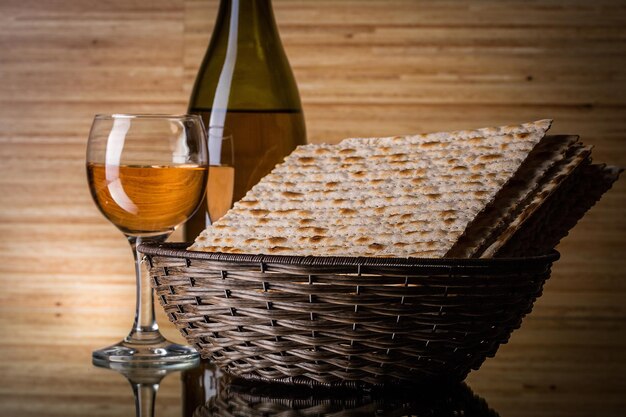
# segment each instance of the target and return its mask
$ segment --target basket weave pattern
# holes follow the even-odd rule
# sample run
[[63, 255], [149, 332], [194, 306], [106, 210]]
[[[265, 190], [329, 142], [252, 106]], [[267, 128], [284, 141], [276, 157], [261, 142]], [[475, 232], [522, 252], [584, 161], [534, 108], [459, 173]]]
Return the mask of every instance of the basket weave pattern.
[[169, 318], [205, 358], [209, 358], [228, 373], [260, 379], [297, 383], [330, 385], [354, 381], [378, 384], [408, 380], [416, 381], [437, 379], [462, 380], [471, 369], [476, 369], [504, 343], [532, 307], [550, 273], [551, 264], [559, 255], [555, 253], [541, 257], [512, 260], [449, 260], [291, 257], [211, 254], [185, 251], [181, 244], [140, 247], [149, 260], [152, 285]]

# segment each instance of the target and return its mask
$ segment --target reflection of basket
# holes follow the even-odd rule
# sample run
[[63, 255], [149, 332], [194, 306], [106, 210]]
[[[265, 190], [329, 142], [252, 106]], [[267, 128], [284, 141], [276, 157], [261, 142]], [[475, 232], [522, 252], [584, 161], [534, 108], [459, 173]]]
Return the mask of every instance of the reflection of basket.
[[504, 343], [531, 308], [550, 272], [551, 263], [559, 257], [556, 252], [540, 257], [517, 259], [432, 259], [336, 258], [217, 254], [186, 251], [181, 243], [139, 247], [149, 259], [153, 287], [169, 318], [201, 353], [229, 373], [250, 378], [308, 384], [340, 384], [355, 385], [358, 381], [374, 384], [437, 379], [462, 380], [471, 369], [476, 369]]
[[221, 380], [219, 386], [218, 393], [204, 405], [195, 410], [193, 417], [233, 417], [237, 416], [256, 417], [304, 417], [313, 416], [318, 417], [331, 416], [335, 417], [386, 416], [449, 416], [498, 417], [497, 413], [490, 409], [485, 401], [476, 395], [464, 384], [457, 384], [446, 386], [405, 388], [398, 390], [363, 393], [359, 391], [347, 391], [337, 392], [333, 390], [307, 389], [300, 387], [287, 387], [274, 384], [247, 384], [235, 380], [231, 385], [225, 380]]

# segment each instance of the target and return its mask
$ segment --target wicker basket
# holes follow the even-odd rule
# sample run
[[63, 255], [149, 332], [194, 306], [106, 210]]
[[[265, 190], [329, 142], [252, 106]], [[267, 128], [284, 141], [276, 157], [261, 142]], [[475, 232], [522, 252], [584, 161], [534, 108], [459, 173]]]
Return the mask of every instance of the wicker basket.
[[523, 317], [530, 312], [550, 272], [551, 263], [559, 257], [557, 251], [540, 257], [513, 259], [411, 259], [312, 257], [219, 254], [185, 251], [186, 244], [161, 244], [140, 246], [149, 262], [152, 285], [169, 318], [204, 358], [209, 358], [228, 373], [246, 378], [314, 385], [357, 385], [363, 383], [378, 385], [406, 381], [463, 380], [471, 369], [478, 369], [485, 359], [494, 355], [500, 344], [507, 342], [512, 331], [520, 326]]

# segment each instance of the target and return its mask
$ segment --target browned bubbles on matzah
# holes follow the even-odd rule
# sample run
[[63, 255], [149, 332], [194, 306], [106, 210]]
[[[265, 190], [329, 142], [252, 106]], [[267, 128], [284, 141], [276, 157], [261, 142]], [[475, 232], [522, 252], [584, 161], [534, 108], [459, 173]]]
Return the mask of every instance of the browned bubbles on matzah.
[[328, 256], [441, 257], [450, 249], [468, 225], [494, 197], [496, 193], [512, 176], [549, 127], [549, 120], [520, 125], [465, 131], [385, 138], [347, 139], [336, 145], [301, 145], [257, 185], [221, 219], [202, 233], [189, 249], [237, 253]]

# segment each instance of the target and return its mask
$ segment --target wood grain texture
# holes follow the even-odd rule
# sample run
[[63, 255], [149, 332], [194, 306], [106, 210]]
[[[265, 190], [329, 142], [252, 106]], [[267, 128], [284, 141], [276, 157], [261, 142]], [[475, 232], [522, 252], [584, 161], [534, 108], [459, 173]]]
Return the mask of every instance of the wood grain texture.
[[[90, 198], [85, 179], [84, 156], [87, 134], [95, 112], [183, 112], [213, 25], [218, 2], [205, 0], [169, 0], [139, 1], [5, 0], [0, 3], [0, 228], [0, 331], [0, 414], [13, 416], [50, 415], [127, 415], [133, 412], [130, 390], [121, 376], [89, 368], [90, 350], [115, 341], [127, 332], [133, 314], [134, 286], [131, 255], [121, 234], [100, 215]], [[551, 133], [576, 133], [594, 147], [595, 160], [626, 166], [626, 3], [617, 1], [475, 1], [343, 0], [337, 1], [275, 0], [274, 8], [281, 35], [300, 88], [310, 142], [335, 142], [347, 136], [373, 136], [480, 127], [549, 117], [555, 120]], [[621, 180], [560, 245], [562, 256], [534, 311], [499, 353], [468, 379], [472, 388], [503, 416], [545, 415], [550, 416], [622, 415], [626, 400], [626, 282], [622, 258], [626, 255], [626, 181]], [[180, 415], [178, 378], [169, 376], [159, 394], [159, 416]], [[181, 339], [159, 310], [159, 319], [168, 337]]]

